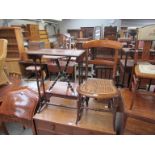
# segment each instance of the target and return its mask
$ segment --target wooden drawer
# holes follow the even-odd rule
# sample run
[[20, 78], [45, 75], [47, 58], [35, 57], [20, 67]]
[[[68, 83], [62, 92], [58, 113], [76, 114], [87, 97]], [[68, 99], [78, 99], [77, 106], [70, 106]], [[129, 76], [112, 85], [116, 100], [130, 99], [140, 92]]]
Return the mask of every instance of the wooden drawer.
[[40, 135], [56, 135], [56, 133], [54, 132], [44, 130], [38, 129], [37, 130], [37, 134]]
[[88, 130], [76, 127], [69, 126], [55, 123], [51, 122], [43, 121], [39, 120], [35, 120], [35, 124], [37, 132], [37, 134], [46, 135], [52, 135], [56, 134], [63, 135], [61, 134], [70, 135], [99, 135], [104, 134], [104, 133], [96, 131]]
[[72, 127], [68, 127], [68, 126], [55, 123], [51, 122], [44, 121], [38, 120], [40, 121], [36, 120], [35, 121], [36, 128], [37, 132], [39, 130], [43, 131], [47, 132], [45, 131], [52, 133], [50, 132], [57, 134], [73, 134], [73, 130]]

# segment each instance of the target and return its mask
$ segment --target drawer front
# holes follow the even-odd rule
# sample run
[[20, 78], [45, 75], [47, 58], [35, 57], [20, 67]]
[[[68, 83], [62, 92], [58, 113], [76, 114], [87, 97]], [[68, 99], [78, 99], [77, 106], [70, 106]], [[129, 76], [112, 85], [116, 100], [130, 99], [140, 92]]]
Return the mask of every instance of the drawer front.
[[104, 133], [91, 130], [83, 129], [78, 127], [74, 127], [55, 123], [51, 122], [43, 121], [39, 120], [35, 120], [35, 124], [37, 132], [37, 134], [45, 135], [43, 134], [50, 135], [58, 134], [60, 135], [64, 134], [65, 135], [101, 135], [106, 133]]
[[56, 135], [56, 133], [54, 132], [49, 131], [45, 130], [37, 129], [37, 134], [40, 135]]
[[57, 134], [73, 134], [73, 130], [72, 127], [71, 127], [64, 125], [59, 124], [51, 122], [36, 120], [35, 121], [36, 130], [38, 131], [38, 130], [50, 132], [51, 134], [51, 132]]

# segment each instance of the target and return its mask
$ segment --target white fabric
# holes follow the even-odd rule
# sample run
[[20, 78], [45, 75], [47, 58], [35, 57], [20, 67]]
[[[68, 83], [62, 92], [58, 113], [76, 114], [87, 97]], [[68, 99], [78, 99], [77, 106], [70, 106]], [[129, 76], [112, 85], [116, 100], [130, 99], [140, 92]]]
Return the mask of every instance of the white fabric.
[[146, 65], [144, 65], [140, 64], [139, 67], [140, 72], [142, 73], [151, 74], [155, 74], [155, 65], [150, 65], [152, 64]]

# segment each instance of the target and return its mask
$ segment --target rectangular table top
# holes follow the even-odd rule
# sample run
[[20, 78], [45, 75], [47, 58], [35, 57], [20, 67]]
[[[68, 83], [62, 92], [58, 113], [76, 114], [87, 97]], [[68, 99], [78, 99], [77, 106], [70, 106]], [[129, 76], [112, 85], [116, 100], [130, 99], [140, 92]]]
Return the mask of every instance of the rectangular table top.
[[37, 56], [41, 55], [39, 56], [45, 55], [60, 56], [65, 56], [74, 57], [78, 57], [82, 55], [83, 53], [84, 55], [85, 50], [81, 50], [69, 49], [40, 49], [38, 50], [30, 50], [26, 52], [28, 55], [39, 55]]

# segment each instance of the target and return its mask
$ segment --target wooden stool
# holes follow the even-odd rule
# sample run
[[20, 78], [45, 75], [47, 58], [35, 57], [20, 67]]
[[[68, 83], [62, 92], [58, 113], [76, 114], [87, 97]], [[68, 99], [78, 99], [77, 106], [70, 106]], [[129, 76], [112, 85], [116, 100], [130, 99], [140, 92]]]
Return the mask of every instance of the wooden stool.
[[33, 116], [35, 112], [38, 101], [38, 97], [37, 93], [30, 89], [26, 87], [25, 87], [15, 90], [11, 91], [5, 96], [4, 97], [1, 104], [0, 109], [0, 122], [17, 122], [23, 124], [24, 126], [31, 127], [33, 132], [33, 134], [35, 134], [35, 130], [33, 122]]

